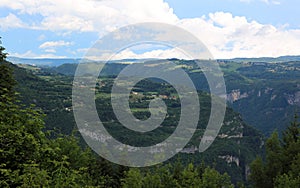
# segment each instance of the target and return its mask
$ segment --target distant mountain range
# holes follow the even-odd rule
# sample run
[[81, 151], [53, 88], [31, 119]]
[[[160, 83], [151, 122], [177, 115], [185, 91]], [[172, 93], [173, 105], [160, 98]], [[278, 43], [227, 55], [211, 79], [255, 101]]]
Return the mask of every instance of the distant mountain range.
[[[84, 62], [93, 62], [95, 61], [79, 58], [56, 58], [26, 58], [12, 57], [14, 56], [6, 58], [8, 61], [13, 63], [14, 64], [25, 64], [37, 66], [48, 67], [56, 67], [65, 64], [78, 64]], [[143, 59], [125, 59], [123, 60], [114, 60], [109, 62], [113, 62], [116, 63], [127, 62], [136, 62], [143, 61]]]
[[[7, 60], [15, 64], [27, 64], [39, 66], [59, 66], [63, 64], [77, 64], [83, 61], [88, 61], [81, 58], [24, 58], [14, 57], [12, 56], [7, 58]], [[296, 61], [300, 61], [300, 56], [281, 56], [279, 57], [270, 57], [250, 58], [244, 58], [224, 59], [218, 59], [218, 61], [223, 61], [244, 62], [283, 62]], [[125, 60], [121, 60], [111, 61], [114, 62], [133, 62], [144, 61], [141, 59], [123, 59]]]
[[300, 56], [282, 56], [278, 57], [268, 57], [252, 58], [242, 58], [226, 59], [219, 59], [222, 60], [230, 60], [236, 62], [246, 62], [244, 61], [249, 62], [285, 62], [296, 61], [300, 61]]
[[40, 66], [58, 66], [63, 64], [76, 63], [76, 64], [80, 63], [81, 59], [70, 59], [72, 58], [61, 59], [43, 58], [26, 58], [12, 57], [8, 57], [7, 60], [15, 64], [26, 64]]

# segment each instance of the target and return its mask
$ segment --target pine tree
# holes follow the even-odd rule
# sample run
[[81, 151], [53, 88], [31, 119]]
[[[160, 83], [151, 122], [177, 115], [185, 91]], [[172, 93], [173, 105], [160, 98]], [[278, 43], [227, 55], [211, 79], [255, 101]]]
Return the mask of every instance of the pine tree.
[[250, 178], [256, 188], [264, 188], [267, 183], [267, 178], [265, 174], [265, 169], [263, 161], [261, 157], [257, 157], [251, 164], [250, 166], [251, 170]]
[[284, 187], [282, 186], [291, 187], [295, 187], [295, 185], [300, 185], [300, 180], [299, 176], [300, 172], [300, 126], [298, 121], [298, 117], [299, 116], [295, 115], [295, 119], [283, 134], [283, 138], [282, 141], [280, 140], [277, 132], [273, 133], [266, 143], [266, 161], [265, 163], [259, 158], [252, 162], [251, 167], [251, 173], [250, 177], [256, 187]]
[[142, 186], [142, 184], [143, 178], [139, 169], [133, 168], [131, 169], [125, 173], [125, 177], [122, 181], [122, 187], [127, 188], [141, 188]]
[[0, 39], [0, 62], [5, 61], [8, 54], [4, 52], [5, 50], [5, 49], [2, 45], [1, 37], [2, 38], [1, 36]]
[[[39, 167], [39, 162], [41, 158], [41, 154], [43, 149], [43, 143], [45, 136], [42, 131], [44, 125], [41, 113], [31, 107], [27, 108], [17, 105], [15, 99], [14, 84], [15, 82], [12, 75], [12, 71], [7, 62], [0, 65], [0, 81], [1, 85], [0, 92], [0, 146], [0, 187], [6, 185], [14, 187], [23, 184], [23, 180], [30, 178], [30, 182], [25, 182], [30, 186], [32, 182], [38, 182], [37, 178], [48, 177], [44, 175], [44, 171], [38, 171]], [[33, 170], [36, 175], [31, 177], [27, 176], [26, 173]]]
[[13, 71], [10, 64], [6, 62], [0, 62], [0, 100], [1, 102], [5, 102], [7, 100], [14, 100], [15, 96], [15, 92], [14, 88], [16, 84], [16, 82], [13, 77]]

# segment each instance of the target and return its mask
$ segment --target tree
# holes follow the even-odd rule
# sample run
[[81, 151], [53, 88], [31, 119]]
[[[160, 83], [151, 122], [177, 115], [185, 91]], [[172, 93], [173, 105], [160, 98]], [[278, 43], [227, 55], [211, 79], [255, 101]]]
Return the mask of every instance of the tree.
[[200, 179], [198, 174], [192, 163], [191, 163], [183, 170], [180, 180], [180, 185], [183, 187], [195, 187], [199, 186], [200, 183]]
[[280, 140], [277, 132], [273, 133], [266, 143], [266, 162], [264, 163], [261, 158], [258, 158], [252, 162], [251, 167], [251, 173], [250, 178], [253, 182], [256, 187], [294, 187], [298, 187], [300, 180], [299, 181], [300, 167], [300, 126], [298, 121], [298, 117], [296, 114], [294, 120], [290, 125], [283, 134], [283, 138], [284, 139]]
[[261, 157], [257, 157], [251, 164], [250, 166], [251, 170], [250, 178], [256, 188], [264, 188], [267, 183], [266, 182], [267, 178], [265, 174], [264, 164], [262, 159]]
[[275, 178], [279, 175], [283, 173], [284, 169], [284, 163], [283, 165], [284, 158], [283, 153], [283, 149], [280, 143], [279, 137], [277, 132], [274, 132], [268, 140], [267, 139], [266, 146], [266, 160], [267, 160], [265, 168], [265, 176], [266, 178], [265, 183], [266, 183], [264, 187], [268, 188], [269, 187], [273, 187]]
[[275, 186], [273, 187], [278, 188], [299, 188], [300, 182], [300, 176], [294, 177], [293, 177], [290, 175], [285, 174], [278, 176], [275, 180]]
[[161, 180], [159, 174], [153, 173], [155, 174], [147, 173], [145, 177], [143, 179], [143, 186], [141, 187], [146, 188], [158, 188], [162, 187]]
[[218, 187], [227, 188], [233, 188], [234, 186], [230, 181], [230, 177], [227, 173], [221, 174], [217, 171], [216, 170], [209, 167], [207, 167], [204, 171], [203, 175], [202, 176], [200, 187], [205, 188], [220, 188]]
[[1, 36], [0, 39], [0, 62], [4, 61], [4, 59], [5, 61], [8, 54], [4, 52], [5, 50], [5, 49], [2, 45], [1, 37], [2, 38]]
[[[15, 94], [13, 88], [15, 82], [13, 78], [11, 69], [6, 62], [5, 64], [1, 64], [0, 78], [0, 82], [2, 86], [0, 89], [0, 131], [0, 175], [1, 173], [0, 179], [1, 185], [17, 186], [22, 184], [22, 179], [28, 171], [33, 170], [37, 173], [36, 169], [40, 167], [39, 160], [43, 149], [45, 136], [42, 130], [44, 125], [42, 119], [42, 114], [37, 110], [32, 107], [26, 108], [17, 104], [15, 100]], [[45, 172], [41, 171], [38, 173], [42, 174]]]
[[122, 187], [127, 188], [141, 188], [143, 183], [143, 179], [139, 169], [133, 168], [131, 169], [125, 173], [125, 177], [122, 181]]
[[6, 62], [2, 62], [0, 61], [0, 99], [3, 102], [5, 102], [5, 100], [14, 100], [15, 95], [15, 91], [14, 88], [16, 84], [16, 82], [13, 77], [13, 71], [10, 64]]
[[283, 142], [284, 154], [283, 152], [284, 158], [284, 165], [285, 167], [284, 172], [287, 172], [293, 169], [290, 168], [292, 167], [291, 162], [293, 162], [298, 158], [295, 156], [300, 155], [300, 124], [298, 121], [298, 117], [295, 113], [294, 120], [291, 124], [283, 134]]

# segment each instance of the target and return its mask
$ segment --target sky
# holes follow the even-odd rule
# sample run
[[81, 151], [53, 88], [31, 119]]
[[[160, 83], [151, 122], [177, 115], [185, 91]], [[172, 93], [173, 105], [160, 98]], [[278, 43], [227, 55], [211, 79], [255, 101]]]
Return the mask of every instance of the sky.
[[[131, 24], [146, 22], [160, 22], [175, 25], [188, 31], [197, 37], [208, 49], [215, 58], [254, 57], [275, 57], [287, 55], [300, 55], [300, 5], [300, 1], [292, 0], [176, 0], [12, 0], [0, 0], [0, 33], [2, 44], [7, 50], [10, 56], [30, 58], [82, 58], [90, 47], [100, 38], [121, 27]], [[148, 47], [148, 51], [136, 51], [128, 48], [118, 55], [118, 59], [155, 57], [166, 58], [176, 57], [176, 50], [162, 48], [160, 50]]]

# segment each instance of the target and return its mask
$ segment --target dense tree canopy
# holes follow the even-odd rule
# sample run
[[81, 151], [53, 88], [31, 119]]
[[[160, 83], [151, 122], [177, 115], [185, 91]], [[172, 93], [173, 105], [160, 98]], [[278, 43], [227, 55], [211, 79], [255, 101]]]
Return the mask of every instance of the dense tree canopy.
[[276, 187], [283, 187], [298, 188], [300, 184], [300, 126], [297, 115], [296, 114], [294, 120], [291, 124], [283, 134], [282, 141], [279, 137], [277, 132], [273, 133], [266, 143], [266, 162], [264, 163], [262, 159], [258, 158], [252, 163], [251, 168], [251, 178], [254, 183], [255, 187], [261, 188]]

